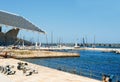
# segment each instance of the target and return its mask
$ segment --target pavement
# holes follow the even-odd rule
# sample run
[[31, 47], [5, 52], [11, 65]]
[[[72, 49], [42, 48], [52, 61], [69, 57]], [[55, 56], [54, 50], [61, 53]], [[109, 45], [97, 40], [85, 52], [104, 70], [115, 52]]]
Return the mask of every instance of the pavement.
[[29, 67], [37, 70], [38, 72], [38, 74], [34, 74], [29, 76], [25, 76], [21, 70], [20, 72], [17, 68], [17, 63], [20, 62], [24, 62], [22, 61], [10, 58], [6, 59], [0, 59], [0, 66], [13, 65], [16, 67], [13, 69], [17, 72], [13, 75], [8, 75], [2, 74], [0, 71], [0, 82], [101, 82], [101, 81], [93, 79], [86, 77], [73, 74], [65, 72], [50, 68], [34, 64], [30, 63], [27, 62]]
[[14, 82], [6, 76], [0, 73], [0, 82]]

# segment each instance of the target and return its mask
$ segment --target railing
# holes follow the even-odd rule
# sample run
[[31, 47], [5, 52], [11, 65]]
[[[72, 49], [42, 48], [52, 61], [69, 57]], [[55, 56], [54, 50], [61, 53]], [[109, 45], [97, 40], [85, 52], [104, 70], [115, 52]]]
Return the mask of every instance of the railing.
[[[57, 69], [61, 71], [63, 71], [75, 74], [87, 77], [99, 80], [103, 81], [102, 80], [103, 75], [107, 75], [110, 76], [110, 74], [107, 74], [99, 72], [93, 71], [88, 69], [78, 68], [68, 66], [59, 64], [58, 63], [54, 63], [54, 66], [52, 63], [52, 65], [49, 63], [48, 63], [43, 66], [45, 66]], [[112, 82], [120, 82], [120, 76], [114, 76], [112, 80]]]

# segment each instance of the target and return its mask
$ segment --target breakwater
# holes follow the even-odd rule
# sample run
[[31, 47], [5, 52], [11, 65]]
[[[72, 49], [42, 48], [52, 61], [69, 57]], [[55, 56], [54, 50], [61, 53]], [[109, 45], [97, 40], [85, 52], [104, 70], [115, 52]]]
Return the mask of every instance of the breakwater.
[[91, 48], [86, 47], [82, 48], [78, 48], [73, 50], [86, 50], [97, 51], [106, 52], [110, 52], [118, 54], [120, 54], [120, 49], [118, 48]]
[[60, 57], [78, 57], [81, 55], [77, 53], [61, 52], [49, 51], [32, 50], [9, 50], [11, 49], [7, 50], [0, 54], [0, 55], [4, 57], [5, 55], [6, 57], [6, 51], [7, 53], [7, 57], [17, 58], [21, 59], [24, 58], [47, 58]]

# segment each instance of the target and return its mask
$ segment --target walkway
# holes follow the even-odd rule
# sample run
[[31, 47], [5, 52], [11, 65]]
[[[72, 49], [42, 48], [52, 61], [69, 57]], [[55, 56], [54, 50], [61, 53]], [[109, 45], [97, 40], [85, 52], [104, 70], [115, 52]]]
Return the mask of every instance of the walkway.
[[[25, 76], [22, 72], [22, 71], [17, 70], [17, 63], [21, 61], [20, 60], [12, 59], [0, 59], [0, 63], [1, 61], [0, 65], [4, 66], [7, 65], [13, 65], [15, 66], [16, 74], [14, 75], [6, 75], [2, 74], [2, 76], [0, 73], [0, 82], [2, 82], [6, 80], [6, 82], [102, 82], [97, 80], [92, 79], [82, 76], [80, 76], [64, 72], [56, 70], [57, 69], [53, 69], [46, 67], [37, 65], [29, 63], [28, 64], [30, 67], [38, 70], [38, 74], [34, 74], [30, 76]], [[11, 80], [12, 81], [7, 81], [7, 80]], [[4, 78], [1, 78], [2, 77]]]

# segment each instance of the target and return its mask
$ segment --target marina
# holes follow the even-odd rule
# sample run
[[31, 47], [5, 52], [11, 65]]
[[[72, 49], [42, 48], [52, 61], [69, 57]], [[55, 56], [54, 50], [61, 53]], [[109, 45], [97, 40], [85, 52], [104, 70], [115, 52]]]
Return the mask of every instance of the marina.
[[[39, 66], [43, 66], [48, 67], [54, 69], [58, 69], [56, 70], [63, 71], [69, 73], [78, 75], [83, 76], [101, 81], [104, 74], [107, 75], [114, 75], [114, 76], [113, 80], [116, 81], [120, 80], [119, 77], [120, 77], [119, 68], [120, 65], [119, 62], [120, 57], [119, 54], [115, 53], [115, 51], [119, 51], [119, 49], [103, 48], [76, 48], [72, 47], [74, 48], [66, 48], [60, 49], [50, 48], [53, 50], [44, 49], [44, 51], [42, 47], [42, 50], [32, 50], [32, 51], [29, 49], [22, 50], [16, 49], [18, 50], [11, 49], [7, 49], [2, 53], [6, 52], [8, 53], [8, 59], [4, 59], [3, 57], [5, 56], [2, 56], [0, 60], [2, 61], [5, 60], [12, 60], [10, 58], [20, 59], [20, 60], [29, 62], [35, 64], [37, 64]], [[113, 68], [110, 69], [111, 65]], [[114, 60], [115, 58], [116, 60], [116, 61]], [[92, 56], [92, 60], [91, 58]], [[18, 59], [17, 61], [19, 61]]]
[[51, 0], [19, 0], [14, 1], [8, 0], [1, 0], [0, 11], [0, 82], [120, 82], [120, 38], [117, 36], [120, 35], [120, 14], [119, 16], [120, 10], [120, 0], [115, 1], [109, 0]]
[[[66, 72], [72, 74], [78, 75], [79, 76], [83, 76], [88, 78], [95, 79], [101, 81], [103, 80], [103, 75], [107, 75], [109, 76], [113, 75], [115, 77], [111, 79], [114, 81], [119, 81], [120, 74], [118, 70], [119, 70], [119, 65], [120, 67], [119, 60], [119, 53], [120, 49], [116, 48], [98, 48], [80, 47], [65, 47], [60, 46], [62, 47], [48, 47], [50, 48], [44, 47], [38, 47], [34, 49], [30, 47], [15, 49], [13, 49], [9, 47], [4, 50], [2, 49], [5, 49], [1, 47], [1, 50], [3, 50], [1, 54], [1, 60], [11, 60], [8, 58], [12, 58], [19, 59], [23, 61], [29, 62], [35, 64], [36, 64], [39, 66], [43, 66], [51, 68], [59, 71]], [[7, 51], [7, 57], [5, 57], [9, 59], [4, 59], [5, 56], [4, 56]], [[114, 68], [110, 69], [111, 65]], [[112, 59], [117, 59], [117, 61], [116, 61]], [[20, 60], [16, 60], [18, 61]]]
[[120, 66], [119, 61], [120, 63], [120, 55], [117, 55], [119, 54], [109, 52], [105, 53], [100, 51], [82, 50], [72, 50], [74, 51], [69, 50], [66, 52], [72, 52], [79, 53], [80, 55], [80, 57], [63, 58], [50, 58], [34, 59], [24, 59], [24, 61], [25, 61], [48, 67], [60, 70], [67, 72], [72, 73], [79, 75], [85, 76], [91, 78], [96, 79], [102, 81], [102, 77], [104, 74], [107, 75], [114, 75], [113, 82], [115, 82], [119, 80], [120, 76], [120, 72], [119, 70]]

